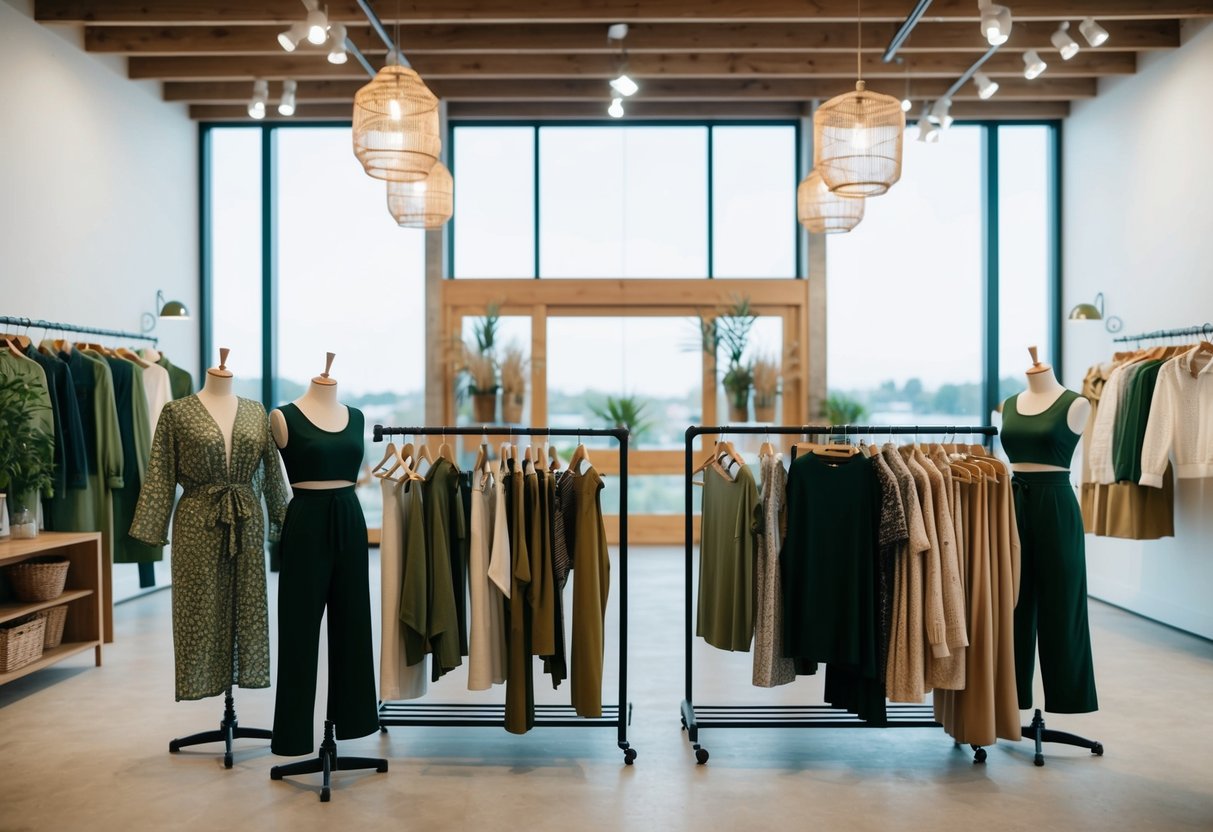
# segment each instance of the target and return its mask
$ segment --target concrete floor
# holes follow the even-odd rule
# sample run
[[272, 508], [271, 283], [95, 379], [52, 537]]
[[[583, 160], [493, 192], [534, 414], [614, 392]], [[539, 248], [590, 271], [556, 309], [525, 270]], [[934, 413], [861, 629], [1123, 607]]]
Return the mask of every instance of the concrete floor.
[[[981, 766], [937, 729], [859, 730], [715, 730], [700, 736], [712, 755], [708, 766], [697, 767], [677, 720], [682, 690], [682, 559], [678, 549], [637, 549], [632, 554], [630, 699], [636, 704], [630, 738], [640, 754], [635, 766], [624, 767], [612, 730], [540, 729], [518, 738], [497, 729], [391, 729], [390, 733], [341, 744], [341, 753], [390, 758], [390, 773], [338, 773], [331, 804], [317, 802], [319, 775], [271, 783], [268, 768], [278, 762], [264, 741], [240, 741], [233, 771], [223, 769], [218, 746], [168, 755], [168, 739], [215, 726], [222, 712], [221, 700], [174, 703], [169, 593], [159, 593], [116, 608], [117, 642], [106, 649], [104, 668], [77, 658], [0, 688], [0, 832], [23, 830], [308, 829], [523, 829], [632, 829], [759, 830], [799, 827], [857, 830], [1142, 829], [1213, 829], [1213, 779], [1207, 764], [1213, 735], [1213, 645], [1094, 602], [1091, 611], [1101, 709], [1098, 714], [1051, 718], [1049, 725], [1102, 740], [1108, 750], [1102, 759], [1078, 749], [1047, 745], [1048, 765], [1036, 769], [1028, 742], [994, 746]], [[820, 702], [819, 679], [770, 691], [751, 688], [749, 654], [724, 654], [702, 645], [697, 646], [697, 702]], [[236, 698], [242, 725], [268, 727], [272, 720], [272, 690], [239, 691]], [[444, 701], [501, 701], [501, 691], [470, 695], [460, 672], [432, 687], [431, 698]], [[608, 691], [614, 691], [613, 639], [608, 639]]]

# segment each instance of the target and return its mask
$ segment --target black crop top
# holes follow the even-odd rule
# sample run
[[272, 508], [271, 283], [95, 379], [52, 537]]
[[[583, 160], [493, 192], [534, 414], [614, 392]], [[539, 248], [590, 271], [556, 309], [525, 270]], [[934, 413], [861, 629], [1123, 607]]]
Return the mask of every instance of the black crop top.
[[324, 430], [314, 425], [294, 403], [279, 408], [286, 422], [288, 430], [287, 445], [280, 449], [290, 483], [337, 480], [357, 482], [364, 454], [364, 417], [360, 410], [347, 406], [348, 420], [346, 427], [336, 432]]

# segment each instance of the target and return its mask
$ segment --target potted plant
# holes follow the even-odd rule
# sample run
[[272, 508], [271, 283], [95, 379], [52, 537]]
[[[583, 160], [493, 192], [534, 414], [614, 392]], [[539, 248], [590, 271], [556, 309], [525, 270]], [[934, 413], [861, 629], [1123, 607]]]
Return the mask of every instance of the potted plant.
[[765, 354], [757, 357], [754, 361], [752, 367], [754, 398], [754, 410], [755, 420], [759, 422], [773, 422], [775, 418], [775, 408], [779, 382], [779, 368], [774, 358]]
[[476, 321], [473, 328], [474, 344], [463, 343], [463, 392], [471, 396], [474, 421], [484, 424], [490, 424], [496, 421], [497, 400], [500, 387], [498, 380], [498, 365], [496, 357], [496, 342], [500, 321], [497, 304], [490, 304], [485, 316]]
[[752, 362], [743, 361], [750, 333], [757, 317], [753, 312], [747, 297], [738, 297], [734, 303], [710, 322], [699, 316], [704, 351], [715, 357], [722, 348], [726, 356], [727, 369], [721, 383], [728, 399], [729, 422], [748, 422], [750, 393], [754, 379]]
[[34, 508], [39, 492], [50, 489], [53, 482], [53, 437], [34, 425], [34, 415], [44, 408], [36, 383], [20, 377], [0, 378], [0, 425], [5, 426], [0, 432], [0, 486], [7, 494], [12, 533], [14, 537], [34, 537], [37, 533]]
[[525, 400], [527, 359], [521, 347], [515, 343], [511, 343], [502, 350], [500, 365], [502, 400], [502, 421], [507, 424], [517, 424], [521, 422], [523, 407]]
[[648, 403], [635, 396], [607, 396], [604, 403], [590, 405], [592, 412], [609, 427], [629, 429], [631, 441], [637, 441], [653, 426], [645, 413]]

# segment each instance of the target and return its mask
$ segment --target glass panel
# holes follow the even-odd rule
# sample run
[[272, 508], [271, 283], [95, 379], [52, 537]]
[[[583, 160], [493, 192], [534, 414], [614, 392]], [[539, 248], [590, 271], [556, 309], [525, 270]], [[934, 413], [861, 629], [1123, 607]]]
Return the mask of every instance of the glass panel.
[[[698, 323], [689, 318], [614, 317], [610, 318], [553, 318], [548, 320], [548, 351], [547, 368], [549, 421], [553, 427], [614, 427], [613, 421], [595, 411], [606, 413], [612, 397], [616, 410], [640, 405], [644, 429], [637, 435], [634, 427], [631, 448], [682, 448], [686, 425], [702, 421], [702, 356], [695, 339]], [[596, 444], [606, 448], [614, 442], [608, 437], [600, 437]]]
[[757, 126], [713, 127], [713, 276], [724, 278], [770, 278], [795, 276], [795, 211], [796, 167], [795, 127], [788, 126]]
[[453, 275], [457, 277], [493, 278], [535, 277], [534, 252], [534, 129], [530, 127], [469, 127], [457, 127], [453, 134], [455, 198]]
[[[425, 317], [419, 310], [424, 294], [424, 231], [398, 228], [387, 210], [385, 184], [364, 175], [350, 159], [348, 128], [289, 128], [278, 131], [278, 243], [279, 273], [277, 351], [279, 400], [285, 402], [297, 398], [324, 368], [326, 350], [338, 353], [331, 372], [340, 384], [340, 401], [363, 410], [367, 424], [419, 424], [424, 417]], [[369, 527], [378, 527], [382, 506], [377, 479], [360, 489]], [[384, 446], [371, 444], [367, 430], [367, 459], [371, 464], [381, 458]]]
[[982, 251], [981, 127], [951, 127], [939, 144], [917, 143], [913, 130], [906, 133], [902, 179], [887, 194], [867, 201], [864, 219], [854, 231], [829, 238], [828, 298], [828, 388], [837, 404], [858, 403], [863, 413], [840, 411], [833, 418], [837, 421], [891, 424], [983, 422], [981, 397], [982, 361]]
[[216, 366], [218, 347], [231, 348], [228, 364], [234, 374], [234, 389], [238, 395], [260, 401], [262, 397], [262, 279], [261, 130], [245, 128], [213, 128], [209, 134], [211, 145], [210, 176], [211, 202], [212, 309], [211, 316], [212, 342], [217, 355], [203, 357], [208, 366]]
[[[682, 475], [631, 475], [629, 476], [628, 505], [629, 516], [650, 514], [673, 515], [683, 515], [685, 508], [684, 479]], [[617, 515], [619, 511], [619, 476], [613, 475], [603, 475], [604, 487], [600, 494], [603, 515]], [[694, 513], [698, 514], [701, 502], [700, 489], [695, 490]]]
[[545, 127], [540, 130], [540, 275], [546, 277], [570, 278], [601, 277], [705, 277], [707, 273], [706, 127]]
[[999, 127], [999, 249], [1000, 269], [999, 312], [1000, 350], [999, 355], [1000, 399], [1024, 389], [1024, 372], [1031, 362], [1026, 347], [1037, 345], [1041, 361], [1051, 362], [1050, 322], [1051, 306], [1049, 246], [1049, 128], [1045, 126]]

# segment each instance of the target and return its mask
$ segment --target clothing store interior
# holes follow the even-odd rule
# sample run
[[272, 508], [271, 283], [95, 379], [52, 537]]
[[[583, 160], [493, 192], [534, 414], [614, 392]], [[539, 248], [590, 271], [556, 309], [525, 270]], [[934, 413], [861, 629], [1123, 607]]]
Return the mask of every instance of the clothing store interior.
[[767, 829], [806, 824], [827, 829], [1213, 829], [1213, 784], [1204, 765], [1213, 736], [1213, 384], [1213, 176], [1213, 4], [1180, 0], [652, 0], [648, 1], [273, 0], [220, 4], [150, 0], [2, 0], [0, 21], [0, 585], [0, 830], [331, 828], [399, 823], [426, 829]]

